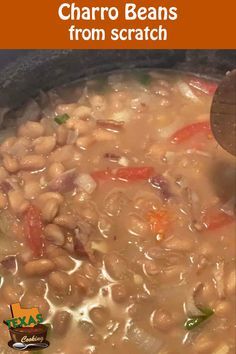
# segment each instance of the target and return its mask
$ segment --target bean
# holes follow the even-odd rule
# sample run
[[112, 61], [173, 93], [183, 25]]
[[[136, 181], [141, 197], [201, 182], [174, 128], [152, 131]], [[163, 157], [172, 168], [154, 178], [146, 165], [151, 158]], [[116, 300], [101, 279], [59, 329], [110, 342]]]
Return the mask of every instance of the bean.
[[35, 294], [39, 296], [43, 296], [45, 295], [47, 290], [47, 286], [45, 281], [40, 279], [40, 280], [37, 279], [33, 285], [32, 290]]
[[53, 244], [48, 244], [46, 248], [46, 253], [48, 257], [49, 258], [51, 259], [55, 257], [66, 256], [67, 256], [67, 252], [64, 249]]
[[54, 271], [50, 273], [48, 279], [49, 286], [57, 293], [61, 295], [65, 295], [69, 293], [70, 280], [70, 276], [66, 273], [61, 271]]
[[74, 230], [76, 228], [77, 224], [76, 219], [73, 215], [67, 214], [61, 214], [63, 215], [59, 215], [54, 219], [54, 223], [60, 226], [67, 228], [71, 230]]
[[82, 267], [84, 274], [86, 277], [92, 280], [96, 280], [97, 276], [98, 276], [98, 272], [97, 270], [91, 263], [85, 262]]
[[72, 115], [78, 118], [86, 118], [90, 116], [91, 115], [91, 111], [92, 111], [90, 107], [82, 105], [80, 106], [79, 106], [74, 109], [73, 108]]
[[33, 155], [28, 155], [24, 156], [19, 160], [20, 168], [22, 168], [24, 170], [28, 170], [32, 171], [36, 170], [40, 170], [45, 167], [46, 161], [44, 157], [40, 155], [36, 155], [32, 154]]
[[63, 203], [64, 199], [62, 195], [60, 193], [56, 192], [46, 192], [42, 194], [37, 198], [37, 201], [41, 206], [45, 205], [46, 202], [51, 199], [56, 199], [60, 205]]
[[27, 276], [42, 276], [47, 274], [51, 272], [55, 267], [55, 265], [51, 260], [42, 258], [40, 259], [31, 261], [27, 263], [24, 267], [24, 271]]
[[91, 319], [96, 325], [103, 326], [107, 322], [108, 318], [108, 313], [106, 309], [104, 307], [100, 306], [101, 307], [95, 307], [90, 310], [89, 315]]
[[193, 344], [193, 348], [196, 353], [203, 353], [207, 354], [211, 352], [211, 351], [214, 347], [214, 343], [211, 338], [210, 339], [208, 335], [201, 335], [197, 336]]
[[116, 139], [116, 133], [110, 132], [112, 131], [107, 131], [100, 128], [94, 129], [93, 136], [97, 142], [107, 141], [111, 141]]
[[57, 311], [54, 316], [52, 322], [55, 335], [61, 336], [65, 336], [69, 328], [72, 318], [71, 314], [67, 311]]
[[11, 155], [5, 155], [2, 162], [3, 162], [3, 165], [8, 172], [13, 173], [17, 172], [19, 170], [20, 166], [18, 162], [15, 158], [10, 156]]
[[16, 284], [12, 284], [4, 283], [1, 289], [1, 293], [5, 300], [7, 304], [18, 303], [23, 293], [23, 289], [20, 285]]
[[66, 127], [64, 126], [66, 125], [61, 125], [57, 128], [56, 135], [56, 141], [58, 145], [62, 145], [61, 146], [66, 144], [68, 135], [68, 131]]
[[166, 239], [163, 242], [164, 247], [171, 250], [182, 251], [190, 251], [193, 249], [194, 245], [194, 240], [189, 237], [181, 237], [181, 238], [174, 236], [171, 237]]
[[31, 182], [26, 182], [24, 186], [24, 195], [26, 199], [34, 199], [39, 195], [41, 191], [41, 187], [39, 183], [38, 182], [34, 182], [30, 181]]
[[17, 138], [15, 137], [10, 137], [6, 139], [5, 139], [1, 145], [0, 144], [0, 149], [1, 153], [8, 152], [9, 150], [14, 144], [17, 140]]
[[113, 301], [118, 302], [116, 303], [121, 303], [125, 302], [128, 298], [128, 294], [126, 286], [123, 284], [114, 284], [111, 288], [111, 294]]
[[107, 271], [111, 277], [115, 279], [120, 280], [124, 279], [127, 275], [128, 271], [126, 262], [119, 256], [114, 253], [113, 254], [109, 254], [105, 255], [104, 260], [105, 266]]
[[57, 177], [62, 174], [65, 170], [65, 169], [62, 163], [56, 162], [53, 163], [49, 166], [47, 170], [47, 175], [48, 173], [49, 178], [54, 179], [56, 177]]
[[47, 154], [53, 151], [55, 147], [56, 143], [56, 138], [53, 136], [47, 136], [43, 137], [40, 137], [33, 141], [34, 151], [38, 154]]
[[127, 225], [128, 231], [132, 234], [136, 236], [143, 237], [148, 236], [146, 235], [150, 232], [150, 228], [148, 223], [143, 219], [139, 216], [134, 214], [132, 214], [128, 216]]
[[2, 192], [0, 190], [0, 209], [2, 209], [6, 208], [8, 203], [6, 195]]
[[91, 279], [89, 279], [77, 272], [75, 273], [74, 274], [74, 281], [81, 294], [88, 296], [93, 296], [95, 292], [94, 286], [93, 285]]
[[173, 326], [174, 322], [172, 317], [171, 314], [167, 311], [163, 309], [158, 309], [160, 310], [155, 310], [151, 316], [151, 318], [152, 326], [157, 329], [161, 331], [168, 331]]
[[74, 129], [78, 131], [80, 135], [83, 135], [88, 133], [91, 128], [92, 127], [91, 122], [83, 120], [77, 118], [73, 118], [69, 120], [67, 120], [66, 125], [68, 129]]
[[155, 261], [151, 260], [145, 260], [143, 265], [144, 269], [144, 271], [147, 275], [151, 276], [158, 275], [156, 274], [160, 273], [160, 269], [156, 263]]
[[44, 221], [50, 222], [55, 218], [58, 213], [59, 209], [59, 201], [55, 198], [51, 198], [46, 201], [42, 209], [41, 208], [42, 213], [42, 217]]
[[29, 121], [19, 127], [18, 132], [18, 136], [25, 136], [35, 139], [43, 135], [44, 133], [44, 128], [39, 122], [35, 122]]
[[58, 162], [65, 163], [69, 161], [74, 158], [74, 157], [76, 150], [72, 145], [65, 145], [65, 146], [58, 148], [52, 152], [49, 156], [49, 161], [52, 162]]
[[11, 190], [8, 192], [8, 196], [9, 204], [11, 208], [15, 213], [20, 214], [24, 212], [28, 208], [29, 204], [30, 203], [26, 200], [25, 200], [23, 192], [20, 190]]
[[104, 96], [98, 95], [94, 95], [90, 97], [90, 101], [92, 108], [97, 110], [99, 111], [103, 111], [105, 110], [107, 105], [106, 106], [106, 102]]
[[232, 270], [229, 274], [227, 279], [226, 282], [227, 293], [231, 296], [235, 295], [236, 287], [236, 274], [235, 270]]
[[95, 141], [95, 140], [92, 135], [91, 137], [90, 135], [88, 136], [83, 136], [79, 137], [76, 141], [76, 145], [79, 149], [83, 150], [87, 150], [89, 146], [91, 146]]
[[60, 227], [54, 224], [49, 224], [45, 227], [44, 231], [44, 235], [45, 235], [47, 240], [48, 240], [56, 245], [61, 246], [63, 245], [65, 241], [65, 237], [63, 232]]
[[67, 104], [69, 103], [65, 104], [59, 104], [56, 108], [56, 110], [58, 114], [62, 114], [66, 113], [70, 115], [76, 107], [76, 104], [74, 103]]
[[55, 257], [52, 259], [56, 266], [56, 268], [61, 270], [68, 271], [72, 270], [75, 266], [75, 262], [67, 255], [61, 255], [56, 257]]
[[229, 301], [218, 301], [215, 307], [215, 314], [219, 317], [223, 317], [223, 318], [228, 316], [230, 314], [231, 310], [231, 305]]

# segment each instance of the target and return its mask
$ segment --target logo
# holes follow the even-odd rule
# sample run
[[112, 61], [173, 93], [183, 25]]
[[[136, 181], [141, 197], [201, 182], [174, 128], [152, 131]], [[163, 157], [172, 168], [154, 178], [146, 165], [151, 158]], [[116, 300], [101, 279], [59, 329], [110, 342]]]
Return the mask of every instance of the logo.
[[43, 323], [44, 320], [37, 307], [27, 309], [21, 307], [20, 303], [10, 304], [11, 315], [12, 313], [12, 318], [3, 321], [8, 327], [11, 339], [7, 344], [13, 349], [22, 351], [27, 350], [27, 351], [34, 350], [41, 350], [46, 348], [49, 346], [49, 342], [46, 339], [49, 326]]

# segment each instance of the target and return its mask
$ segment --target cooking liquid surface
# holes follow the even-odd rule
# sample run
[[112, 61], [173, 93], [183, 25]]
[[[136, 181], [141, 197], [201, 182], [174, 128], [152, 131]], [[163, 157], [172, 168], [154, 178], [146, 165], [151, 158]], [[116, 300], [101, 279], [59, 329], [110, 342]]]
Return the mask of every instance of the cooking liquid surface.
[[[111, 74], [44, 94], [19, 113], [20, 122], [16, 132], [6, 132], [13, 137], [3, 139], [0, 149], [1, 156], [0, 175], [0, 272], [1, 276], [0, 301], [0, 347], [3, 354], [16, 352], [7, 346], [9, 331], [2, 321], [11, 317], [8, 305], [18, 302], [24, 307], [38, 307], [44, 318], [52, 327], [48, 336], [51, 346], [44, 351], [49, 354], [189, 354], [235, 354], [235, 159], [218, 146], [211, 133], [209, 123], [210, 106], [217, 83], [187, 74], [152, 70]], [[24, 123], [25, 118], [37, 118], [37, 122]]]

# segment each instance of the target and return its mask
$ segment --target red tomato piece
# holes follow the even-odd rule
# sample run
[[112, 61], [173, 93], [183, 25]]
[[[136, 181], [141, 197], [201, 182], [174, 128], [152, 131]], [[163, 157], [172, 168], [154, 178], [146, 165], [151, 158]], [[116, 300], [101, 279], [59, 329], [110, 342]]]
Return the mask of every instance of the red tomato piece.
[[189, 82], [188, 81], [189, 86], [193, 87], [195, 89], [200, 92], [210, 96], [214, 95], [215, 92], [218, 86], [218, 85], [216, 82], [204, 80], [205, 79], [195, 78], [191, 78]]
[[210, 230], [209, 231], [217, 229], [227, 225], [235, 221], [235, 217], [227, 214], [225, 212], [221, 211], [216, 211], [214, 212], [207, 212], [205, 215], [203, 222], [206, 228], [206, 230]]
[[33, 252], [35, 257], [40, 257], [42, 254], [43, 250], [43, 246], [42, 229], [43, 225], [40, 211], [39, 210], [36, 206], [32, 205], [30, 205], [26, 212], [24, 216], [24, 233], [29, 246]]
[[197, 134], [202, 133], [211, 134], [211, 132], [210, 123], [205, 121], [203, 122], [199, 122], [188, 125], [182, 128], [176, 132], [171, 136], [171, 142], [174, 143], [179, 144], [191, 138]]
[[154, 169], [155, 168], [147, 166], [149, 167], [126, 167], [118, 169], [115, 174], [116, 178], [117, 178], [124, 181], [128, 181], [145, 180], [149, 179], [154, 173]]

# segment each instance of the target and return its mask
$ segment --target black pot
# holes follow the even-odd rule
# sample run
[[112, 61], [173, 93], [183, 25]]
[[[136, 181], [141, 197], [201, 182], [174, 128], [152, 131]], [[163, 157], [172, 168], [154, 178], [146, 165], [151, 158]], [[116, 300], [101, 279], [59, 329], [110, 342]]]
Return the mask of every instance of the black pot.
[[0, 51], [0, 107], [7, 107], [15, 108], [19, 106], [23, 103], [30, 97], [35, 97], [40, 89], [45, 90], [58, 86], [83, 77], [114, 70], [126, 69], [136, 67], [149, 67], [177, 69], [208, 75], [219, 76], [223, 75], [227, 71], [236, 67], [236, 50], [27, 50], [23, 51]]

